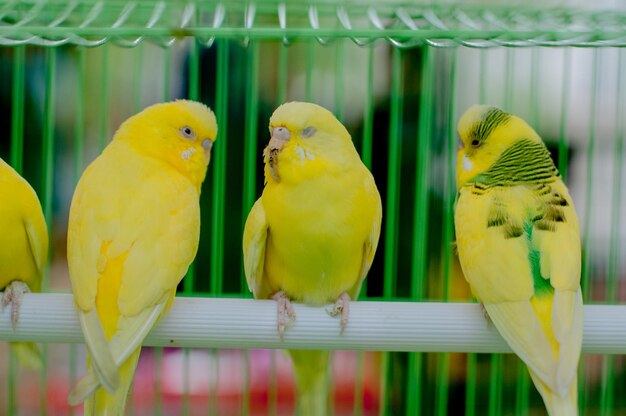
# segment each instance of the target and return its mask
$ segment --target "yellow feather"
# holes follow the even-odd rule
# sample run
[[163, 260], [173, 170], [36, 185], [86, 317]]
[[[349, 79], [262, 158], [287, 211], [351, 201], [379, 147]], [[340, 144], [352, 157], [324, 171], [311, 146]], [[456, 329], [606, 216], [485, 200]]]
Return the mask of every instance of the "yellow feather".
[[580, 242], [578, 222], [571, 199], [539, 136], [520, 118], [489, 106], [473, 106], [460, 118], [458, 129], [462, 144], [458, 154], [457, 177], [458, 194], [455, 215], [458, 254], [464, 274], [475, 296], [481, 302], [498, 330], [517, 355], [528, 365], [531, 376], [551, 415], [576, 415], [576, 374], [582, 342], [582, 300], [580, 288]]
[[[37, 195], [30, 185], [9, 165], [0, 158], [0, 216], [0, 281], [0, 289], [5, 291], [3, 297], [13, 290], [10, 286], [13, 282], [21, 282], [27, 286], [30, 291], [39, 293], [48, 253], [48, 234], [45, 219]], [[40, 353], [36, 345], [31, 343], [12, 343], [12, 349], [16, 354], [21, 365], [26, 368], [38, 369], [41, 365]], [[5, 313], [9, 313], [9, 309], [18, 308], [20, 301], [16, 299], [14, 304], [9, 306]]]
[[68, 400], [72, 404], [86, 399], [86, 413], [123, 415], [126, 395], [132, 380], [142, 341], [150, 328], [171, 303], [176, 287], [185, 274], [197, 251], [200, 225], [199, 194], [217, 131], [214, 114], [203, 104], [181, 100], [175, 102], [153, 105], [124, 122], [106, 149], [86, 170], [79, 182], [72, 201], [68, 231], [68, 260], [72, 289], [92, 360], [86, 375], [70, 393]]
[[[353, 299], [357, 297], [363, 280], [372, 263], [379, 237], [382, 212], [381, 200], [372, 175], [362, 163], [344, 126], [327, 110], [314, 104], [294, 102], [281, 105], [270, 118], [270, 132], [275, 132], [264, 154], [266, 185], [262, 195], [254, 206], [246, 222], [243, 241], [245, 271], [250, 289], [257, 298], [266, 298], [282, 290], [290, 300], [316, 305], [334, 302], [345, 292]], [[321, 415], [326, 413], [325, 383], [328, 364], [328, 351], [291, 351], [297, 379], [300, 411], [305, 415]]]

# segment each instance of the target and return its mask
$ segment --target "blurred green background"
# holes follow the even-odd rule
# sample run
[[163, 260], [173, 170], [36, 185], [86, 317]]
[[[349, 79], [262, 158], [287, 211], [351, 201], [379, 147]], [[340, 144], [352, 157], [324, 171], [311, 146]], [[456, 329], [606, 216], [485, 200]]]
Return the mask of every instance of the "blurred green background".
[[[568, 184], [579, 216], [584, 247], [582, 279], [585, 303], [617, 303], [626, 300], [626, 212], [624, 130], [626, 115], [626, 11], [623, 2], [603, 2], [581, 10], [582, 2], [533, 2], [513, 8], [499, 3], [279, 2], [180, 3], [176, 2], [0, 2], [0, 125], [6, 127], [0, 143], [0, 156], [23, 173], [41, 198], [51, 233], [51, 252], [46, 291], [69, 292], [65, 253], [68, 210], [73, 188], [84, 168], [99, 154], [122, 121], [151, 103], [186, 97], [204, 102], [216, 112], [219, 125], [218, 139], [203, 190], [201, 243], [196, 262], [179, 289], [184, 295], [249, 297], [242, 268], [241, 235], [247, 212], [263, 187], [261, 151], [269, 139], [268, 118], [278, 104], [292, 100], [314, 101], [330, 109], [346, 125], [363, 159], [372, 171], [383, 199], [384, 215], [381, 242], [361, 297], [374, 300], [472, 301], [454, 252], [453, 208], [455, 196], [456, 121], [465, 109], [476, 102], [497, 105], [526, 119], [543, 137]], [[329, 414], [397, 414], [540, 415], [546, 411], [521, 362], [513, 355], [487, 354], [355, 353], [342, 351], [335, 353]], [[142, 351], [128, 414], [293, 414], [294, 392], [290, 363], [281, 352], [152, 349]], [[0, 346], [0, 414], [81, 414], [65, 404], [66, 393], [84, 367], [83, 346], [47, 345], [45, 370], [41, 373], [21, 372], [4, 344]], [[583, 414], [626, 414], [624, 357], [585, 355], [580, 363], [580, 403]]]

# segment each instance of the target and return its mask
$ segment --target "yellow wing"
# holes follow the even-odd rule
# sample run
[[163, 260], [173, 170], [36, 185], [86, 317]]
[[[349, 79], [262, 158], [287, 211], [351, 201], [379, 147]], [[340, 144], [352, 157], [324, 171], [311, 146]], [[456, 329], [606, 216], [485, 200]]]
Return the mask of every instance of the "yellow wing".
[[244, 229], [243, 242], [244, 269], [249, 289], [253, 294], [255, 298], [266, 298], [269, 294], [263, 284], [264, 265], [265, 257], [266, 243], [268, 231], [268, 226], [264, 208], [260, 197], [253, 206], [247, 218]]
[[580, 244], [577, 220], [571, 199], [561, 181], [557, 180], [551, 184], [493, 188], [486, 191], [469, 186], [461, 188], [455, 218], [459, 255], [465, 275], [475, 295], [484, 305], [491, 319], [507, 342], [537, 376], [555, 392], [565, 396], [574, 378], [580, 353], [582, 334], [582, 299], [579, 285], [580, 273]]
[[[110, 371], [111, 360], [118, 364], [123, 356], [139, 347], [147, 332], [158, 318], [187, 270], [197, 251], [199, 235], [199, 212], [198, 191], [188, 180], [162, 162], [137, 155], [122, 144], [113, 142], [98, 160], [93, 163], [81, 178], [72, 203], [68, 236], [68, 258], [72, 287], [81, 318], [92, 329], [85, 332], [86, 341], [93, 359], [96, 372]], [[98, 328], [100, 325], [110, 343], [108, 347]], [[113, 380], [115, 376], [109, 374], [105, 379]], [[98, 315], [92, 313], [95, 307]]]
[[376, 208], [375, 213], [369, 234], [364, 244], [363, 251], [363, 257], [361, 269], [359, 275], [359, 279], [357, 283], [351, 291], [350, 295], [352, 299], [356, 299], [361, 289], [362, 284], [373, 262], [379, 241], [382, 219], [382, 202], [373, 178], [370, 173], [367, 177], [365, 189], [365, 194], [372, 200], [371, 202]]

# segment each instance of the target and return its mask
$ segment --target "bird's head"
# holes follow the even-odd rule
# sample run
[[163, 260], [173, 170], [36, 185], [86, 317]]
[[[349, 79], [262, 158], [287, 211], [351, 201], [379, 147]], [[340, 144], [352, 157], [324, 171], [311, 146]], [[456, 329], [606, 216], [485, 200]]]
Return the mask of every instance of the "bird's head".
[[514, 115], [505, 112], [496, 107], [484, 105], [473, 105], [461, 117], [458, 124], [458, 132], [461, 141], [457, 156], [457, 185], [459, 189], [468, 181], [488, 170], [498, 159], [501, 154], [515, 143], [523, 139], [541, 142], [541, 138], [537, 134], [525, 121]]
[[303, 175], [303, 171], [313, 174], [333, 162], [341, 164], [350, 158], [358, 157], [348, 131], [335, 117], [330, 111], [316, 104], [303, 102], [290, 102], [277, 107], [270, 119], [269, 129], [271, 137], [268, 146], [264, 149], [265, 171], [266, 181], [280, 182], [282, 176], [293, 174]]
[[126, 120], [120, 127], [115, 136], [115, 140], [123, 140], [140, 153], [147, 156], [156, 158], [167, 162], [186, 177], [199, 189], [204, 179], [211, 154], [211, 150], [217, 134], [217, 126], [216, 119], [212, 111], [205, 105], [197, 102], [186, 100], [177, 100], [171, 102], [155, 104]]

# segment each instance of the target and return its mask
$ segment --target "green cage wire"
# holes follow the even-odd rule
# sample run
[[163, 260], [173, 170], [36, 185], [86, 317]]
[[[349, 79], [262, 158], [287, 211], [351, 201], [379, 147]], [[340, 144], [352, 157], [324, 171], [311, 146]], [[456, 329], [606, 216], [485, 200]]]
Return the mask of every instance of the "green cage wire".
[[[201, 243], [196, 261], [178, 290], [186, 296], [249, 297], [242, 268], [241, 237], [245, 217], [263, 187], [261, 152], [269, 137], [266, 125], [274, 108], [287, 100], [308, 100], [327, 106], [346, 125], [365, 164], [372, 170], [383, 199], [384, 214], [381, 242], [360, 299], [465, 302], [472, 300], [454, 252], [453, 208], [455, 198], [456, 122], [464, 109], [477, 102], [497, 105], [526, 119], [546, 141], [573, 196], [580, 220], [584, 248], [582, 282], [585, 303], [623, 303], [626, 299], [626, 198], [625, 185], [626, 53], [626, 7], [618, 2], [605, 10], [532, 3], [516, 7], [501, 4], [297, 1], [176, 1], [0, 0], [0, 125], [4, 127], [0, 145], [0, 156], [25, 176], [40, 196], [51, 235], [51, 255], [43, 291], [69, 292], [65, 245], [69, 201], [75, 184], [87, 164], [97, 156], [122, 121], [151, 103], [179, 98], [199, 100], [214, 108], [219, 126], [218, 140], [201, 197], [202, 217]], [[512, 354], [338, 352], [334, 354], [328, 414], [540, 415], [546, 412], [523, 364]], [[258, 415], [293, 414], [295, 398], [290, 363], [280, 351], [143, 349], [128, 407], [128, 414]], [[40, 415], [81, 414], [66, 405], [67, 392], [84, 370], [84, 346], [53, 344], [44, 347], [45, 366], [41, 372], [21, 371], [4, 343], [0, 350], [0, 414]], [[623, 356], [583, 355], [579, 371], [579, 407], [584, 415], [626, 415], [626, 376]]]

